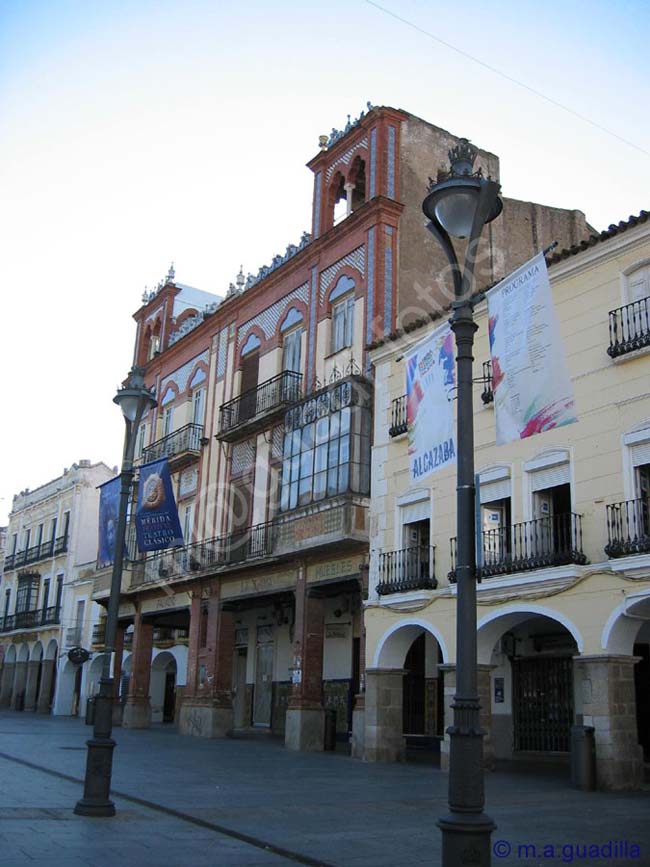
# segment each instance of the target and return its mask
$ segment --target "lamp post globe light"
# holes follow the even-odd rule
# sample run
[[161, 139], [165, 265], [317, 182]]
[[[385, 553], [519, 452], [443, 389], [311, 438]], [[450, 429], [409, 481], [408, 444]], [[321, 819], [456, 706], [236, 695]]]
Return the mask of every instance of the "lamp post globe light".
[[74, 812], [79, 815], [100, 817], [115, 815], [115, 807], [110, 798], [112, 759], [115, 742], [112, 738], [113, 682], [111, 663], [115, 645], [121, 587], [128, 504], [134, 472], [133, 464], [137, 431], [141, 421], [147, 410], [157, 406], [157, 401], [151, 391], [144, 385], [144, 368], [132, 367], [125, 387], [119, 388], [113, 400], [122, 410], [126, 426], [120, 480], [120, 495], [114, 557], [106, 623], [105, 645], [99, 691], [95, 701], [95, 716], [93, 737], [86, 742], [88, 747], [83, 798], [76, 803]]
[[[443, 248], [450, 264], [454, 287], [451, 326], [455, 336], [457, 368], [457, 542], [456, 692], [453, 701], [453, 725], [447, 730], [450, 738], [448, 813], [437, 822], [442, 832], [442, 867], [457, 867], [467, 864], [483, 867], [491, 863], [490, 836], [496, 825], [484, 812], [483, 739], [479, 715], [477, 652], [474, 449], [472, 352], [476, 325], [473, 314], [472, 284], [479, 240], [484, 226], [501, 214], [500, 185], [473, 168], [477, 150], [464, 138], [449, 153], [451, 171], [436, 183], [432, 181], [422, 207], [429, 221], [427, 227]], [[468, 239], [462, 272], [452, 242], [451, 238]]]

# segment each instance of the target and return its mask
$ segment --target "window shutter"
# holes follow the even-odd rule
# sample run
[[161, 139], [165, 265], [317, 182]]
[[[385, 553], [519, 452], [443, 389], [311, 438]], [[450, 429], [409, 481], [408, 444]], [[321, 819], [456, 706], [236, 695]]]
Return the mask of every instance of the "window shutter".
[[480, 500], [481, 504], [489, 503], [508, 498], [511, 496], [511, 484], [509, 478], [499, 480], [480, 484]]
[[650, 440], [644, 442], [638, 443], [631, 446], [631, 453], [633, 466], [637, 467], [646, 464], [650, 464]]
[[570, 483], [570, 466], [568, 462], [551, 467], [535, 471], [530, 473], [531, 479], [531, 490], [534, 492], [543, 490], [561, 485]]
[[408, 524], [430, 519], [430, 501], [427, 499], [401, 507], [401, 521], [402, 525]]

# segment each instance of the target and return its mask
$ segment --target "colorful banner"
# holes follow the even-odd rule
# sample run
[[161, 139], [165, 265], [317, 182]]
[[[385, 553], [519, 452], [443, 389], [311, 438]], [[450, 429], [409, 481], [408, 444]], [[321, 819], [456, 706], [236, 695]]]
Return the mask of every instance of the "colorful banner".
[[540, 253], [491, 290], [488, 295], [490, 349], [492, 362], [492, 385], [496, 415], [496, 443], [500, 444], [523, 438], [577, 421], [573, 389], [566, 362], [553, 303], [544, 255]]
[[167, 458], [140, 466], [138, 498], [135, 520], [138, 548], [142, 552], [159, 550], [183, 545], [183, 538], [173, 491]]
[[98, 564], [100, 568], [111, 565], [114, 560], [118, 520], [120, 493], [120, 478], [119, 476], [100, 486], [99, 515], [99, 539]]
[[456, 461], [456, 449], [453, 404], [455, 377], [454, 339], [448, 322], [439, 328], [405, 353], [406, 370], [407, 418], [409, 444], [408, 448], [411, 480], [418, 483], [432, 473]]

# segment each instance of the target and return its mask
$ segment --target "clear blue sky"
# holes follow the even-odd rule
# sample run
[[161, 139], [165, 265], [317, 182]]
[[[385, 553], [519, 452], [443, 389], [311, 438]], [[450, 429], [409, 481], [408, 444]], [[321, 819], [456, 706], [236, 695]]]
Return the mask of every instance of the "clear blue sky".
[[[311, 173], [303, 166], [317, 151], [318, 135], [345, 124], [347, 114], [357, 115], [367, 101], [403, 108], [499, 154], [505, 195], [583, 210], [598, 229], [650, 206], [650, 130], [647, 58], [650, 6], [645, 2], [524, 2], [467, 0], [463, 3], [378, 0], [379, 4], [412, 23], [405, 24], [365, 0], [323, 2], [220, 2], [4, 0], [0, 3], [0, 174], [3, 299], [1, 355], [4, 396], [0, 523], [4, 522], [14, 492], [44, 483], [79, 458], [119, 462], [123, 424], [111, 397], [131, 364], [133, 320], [144, 286], [156, 284], [174, 259], [178, 280], [222, 294], [241, 266], [254, 272], [309, 228]], [[422, 29], [499, 71], [499, 75], [425, 34]], [[503, 76], [516, 80], [571, 109], [569, 113]], [[604, 133], [574, 112], [611, 131]]]

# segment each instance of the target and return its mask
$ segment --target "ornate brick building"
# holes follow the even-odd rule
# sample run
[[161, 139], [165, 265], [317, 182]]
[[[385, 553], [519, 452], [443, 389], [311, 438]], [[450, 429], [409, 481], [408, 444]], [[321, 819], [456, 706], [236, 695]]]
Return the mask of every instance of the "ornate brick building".
[[[320, 150], [308, 164], [314, 183], [311, 231], [253, 275], [240, 274], [221, 299], [176, 282], [173, 270], [136, 313], [137, 331], [134, 362], [145, 367], [147, 384], [155, 387], [159, 407], [146, 418], [139, 433], [142, 459], [168, 456], [184, 529], [185, 547], [133, 560], [124, 578], [119, 634], [133, 646], [118, 657], [129, 680], [124, 692], [124, 726], [146, 726], [153, 720], [176, 718], [183, 732], [215, 737], [253, 726], [282, 734], [291, 749], [322, 749], [324, 708], [335, 708], [337, 733], [344, 738], [354, 731], [353, 750], [362, 750], [365, 667], [364, 601], [367, 591], [373, 376], [365, 346], [447, 304], [436, 277], [443, 265], [433, 241], [425, 234], [420, 207], [429, 176], [444, 164], [456, 137], [403, 111], [370, 106], [359, 118], [320, 140]], [[506, 200], [503, 221], [486, 239], [481, 258], [484, 282], [492, 282], [553, 238], [568, 246], [589, 234], [583, 214]], [[499, 177], [498, 157], [481, 150], [478, 159], [486, 173]], [[95, 599], [106, 601], [108, 575], [98, 578]]]

